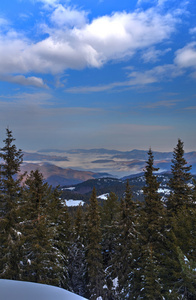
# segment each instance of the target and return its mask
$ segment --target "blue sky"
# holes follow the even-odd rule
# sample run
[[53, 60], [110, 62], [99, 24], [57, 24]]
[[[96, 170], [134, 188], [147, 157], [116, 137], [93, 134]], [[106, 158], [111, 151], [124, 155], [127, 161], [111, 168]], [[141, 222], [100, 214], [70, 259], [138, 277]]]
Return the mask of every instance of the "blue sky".
[[154, 0], [124, 0], [120, 1], [104, 0], [69, 1], [63, 0], [12, 0], [12, 4], [5, 1], [0, 4], [0, 133], [2, 141], [5, 136], [5, 129], [8, 125], [17, 140], [17, 145], [24, 150], [37, 150], [41, 148], [103, 148], [124, 150], [147, 149], [151, 146], [153, 150], [170, 151], [175, 147], [178, 137], [184, 141], [186, 151], [196, 150], [196, 13], [196, 1]]

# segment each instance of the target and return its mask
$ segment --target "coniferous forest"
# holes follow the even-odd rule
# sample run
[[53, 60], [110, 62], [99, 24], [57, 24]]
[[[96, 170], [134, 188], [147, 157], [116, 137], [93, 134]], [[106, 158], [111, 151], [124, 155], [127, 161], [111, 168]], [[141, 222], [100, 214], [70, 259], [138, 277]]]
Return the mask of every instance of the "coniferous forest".
[[157, 170], [154, 166], [153, 151], [149, 149], [144, 176], [145, 184], [143, 188], [144, 202], [134, 201], [132, 195], [131, 187], [128, 182], [122, 199], [111, 193], [101, 207], [98, 202], [94, 188], [88, 205], [78, 207], [74, 211], [70, 211], [62, 201], [60, 192], [58, 188], [54, 189], [47, 184], [39, 171], [33, 171], [28, 174], [18, 175], [23, 159], [22, 151], [16, 147], [12, 132], [7, 128], [4, 145], [0, 150], [1, 163], [0, 168], [0, 279], [7, 279], [28, 281], [53, 285], [61, 287], [92, 300], [101, 299], [107, 300], [140, 299], [158, 300], [163, 299], [196, 299], [196, 181], [192, 187], [189, 183], [191, 178], [191, 166], [188, 166], [184, 156], [183, 142], [179, 139], [174, 149], [169, 186], [171, 192], [164, 202], [158, 192], [159, 185], [155, 174]]

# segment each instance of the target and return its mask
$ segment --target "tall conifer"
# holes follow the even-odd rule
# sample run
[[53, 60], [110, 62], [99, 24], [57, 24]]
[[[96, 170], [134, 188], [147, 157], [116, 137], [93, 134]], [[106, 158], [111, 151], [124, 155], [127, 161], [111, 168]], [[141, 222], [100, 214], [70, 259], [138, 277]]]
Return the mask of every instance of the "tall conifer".
[[21, 233], [19, 229], [20, 215], [21, 192], [21, 188], [20, 184], [23, 177], [17, 178], [17, 175], [20, 170], [20, 166], [23, 160], [23, 155], [21, 149], [17, 150], [16, 146], [14, 143], [15, 140], [12, 135], [12, 130], [11, 132], [7, 127], [6, 132], [6, 138], [4, 141], [4, 147], [0, 149], [0, 157], [1, 161], [0, 170], [0, 178], [1, 182], [0, 187], [0, 238], [1, 242], [0, 255], [0, 278], [15, 279], [20, 279], [20, 271], [21, 249], [22, 245], [21, 240]]
[[192, 176], [190, 172], [191, 168], [191, 166], [187, 166], [187, 163], [184, 157], [184, 154], [183, 143], [179, 138], [178, 141], [177, 145], [174, 149], [171, 170], [172, 176], [169, 182], [169, 186], [171, 190], [170, 196], [168, 197], [167, 206], [169, 214], [175, 214], [178, 210], [178, 209], [189, 207], [192, 203], [191, 192], [192, 194], [191, 189], [188, 183], [191, 180]]
[[101, 238], [100, 215], [98, 203], [96, 195], [96, 191], [94, 187], [93, 189], [88, 208], [87, 219], [87, 265], [88, 285], [89, 295], [90, 299], [94, 300], [103, 295], [103, 270], [102, 257]]
[[133, 201], [131, 188], [128, 181], [127, 181], [124, 199], [121, 200], [120, 214], [119, 225], [119, 237], [117, 243], [115, 259], [117, 263], [113, 264], [116, 265], [118, 280], [118, 291], [120, 295], [120, 299], [131, 299], [131, 295], [133, 288], [135, 284], [134, 280], [134, 274], [133, 270], [135, 265], [136, 254], [138, 250], [137, 247], [137, 205], [135, 201]]
[[[42, 174], [37, 170], [35, 171], [31, 171], [26, 180], [26, 189], [24, 193], [23, 214], [22, 230], [24, 238], [23, 253], [23, 280], [33, 281], [34, 282], [51, 284], [59, 286], [60, 276], [59, 277], [60, 269], [59, 258], [60, 256], [58, 250], [54, 244], [54, 226], [51, 226], [50, 210], [50, 206], [52, 195], [51, 188], [44, 181]], [[55, 211], [53, 211], [54, 215]]]
[[86, 284], [87, 286], [86, 277], [86, 272], [87, 270], [85, 252], [85, 243], [84, 214], [83, 209], [81, 205], [79, 205], [77, 209], [75, 223], [74, 221], [74, 226], [72, 234], [72, 244], [70, 248], [69, 261], [69, 270], [71, 286], [73, 292], [81, 296], [86, 296]]
[[115, 270], [115, 256], [116, 247], [118, 240], [118, 224], [119, 216], [120, 210], [119, 212], [120, 206], [118, 201], [118, 197], [112, 191], [104, 202], [101, 217], [102, 215], [102, 247], [104, 268], [107, 287], [107, 291], [104, 292], [106, 299], [115, 299], [116, 291], [115, 281], [117, 277]]
[[158, 171], [158, 169], [154, 167], [154, 157], [151, 148], [148, 153], [148, 159], [144, 174], [146, 182], [146, 184], [143, 189], [144, 197], [144, 205], [141, 211], [140, 222], [140, 233], [139, 235], [140, 249], [137, 272], [137, 282], [140, 277], [139, 286], [138, 286], [135, 292], [135, 299], [139, 298], [153, 300], [163, 299], [164, 291], [163, 284], [164, 264], [166, 253], [165, 220], [165, 210], [160, 196], [158, 192], [159, 184], [156, 177], [153, 172]]
[[196, 230], [195, 215], [195, 207], [194, 192], [191, 188], [189, 182], [192, 178], [191, 172], [191, 166], [188, 166], [184, 156], [183, 142], [179, 139], [176, 148], [174, 148], [171, 171], [172, 176], [169, 182], [169, 186], [171, 190], [167, 203], [168, 217], [168, 242], [170, 250], [167, 263], [168, 267], [168, 271], [170, 274], [170, 278], [168, 284], [172, 290], [171, 297], [183, 297], [183, 299], [194, 299], [195, 294], [192, 296], [194, 289], [195, 291], [196, 283], [191, 279], [190, 279], [184, 271], [181, 259], [181, 252], [188, 260], [192, 260], [195, 256], [196, 252], [195, 237]]

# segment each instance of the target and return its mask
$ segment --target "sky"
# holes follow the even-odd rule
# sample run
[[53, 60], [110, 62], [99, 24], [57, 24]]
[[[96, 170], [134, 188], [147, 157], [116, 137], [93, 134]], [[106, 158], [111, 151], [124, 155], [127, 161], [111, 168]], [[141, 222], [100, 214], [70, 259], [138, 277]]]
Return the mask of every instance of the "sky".
[[183, 140], [186, 151], [196, 151], [196, 1], [192, 0], [94, 0], [76, 1], [62, 0], [13, 0], [11, 1], [1, 1], [0, 10], [0, 144], [5, 137], [5, 130], [8, 126], [16, 140], [16, 145], [24, 150], [37, 150], [45, 148], [69, 149], [76, 148], [102, 148], [123, 150], [142, 149], [146, 150], [150, 147], [157, 151], [173, 151], [179, 137]]

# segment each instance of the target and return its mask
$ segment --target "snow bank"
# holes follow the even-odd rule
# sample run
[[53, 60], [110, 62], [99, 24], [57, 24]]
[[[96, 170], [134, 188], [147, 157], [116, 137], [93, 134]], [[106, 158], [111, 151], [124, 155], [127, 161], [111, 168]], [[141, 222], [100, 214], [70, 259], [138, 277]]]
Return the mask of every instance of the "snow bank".
[[98, 199], [107, 200], [109, 195], [109, 193], [105, 193], [107, 194], [103, 194], [97, 197]]
[[72, 191], [75, 190], [75, 187], [69, 187], [67, 188], [63, 188], [60, 190], [68, 190]]
[[48, 285], [41, 284], [35, 283], [18, 281], [10, 280], [0, 279], [0, 299], [3, 300], [81, 300], [85, 300], [86, 299], [82, 297], [72, 293], [60, 288]]
[[68, 207], [79, 206], [81, 204], [83, 206], [85, 202], [81, 201], [83, 200], [78, 200], [68, 199], [70, 200], [65, 200], [66, 204]]

